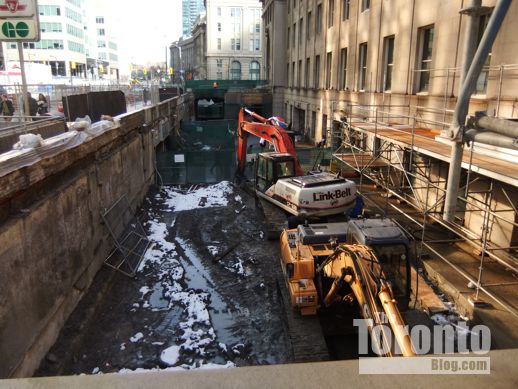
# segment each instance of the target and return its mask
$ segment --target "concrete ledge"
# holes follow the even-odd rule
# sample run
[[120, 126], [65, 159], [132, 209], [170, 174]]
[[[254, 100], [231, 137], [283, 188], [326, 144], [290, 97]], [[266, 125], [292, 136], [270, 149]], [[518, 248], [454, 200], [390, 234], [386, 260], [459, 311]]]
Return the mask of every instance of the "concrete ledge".
[[[107, 388], [111, 389], [156, 388], [228, 388], [342, 388], [346, 387], [359, 388], [396, 388], [413, 387], [438, 389], [455, 387], [464, 388], [512, 388], [518, 386], [518, 375], [515, 362], [518, 358], [518, 350], [507, 350], [493, 351], [488, 354], [490, 358], [491, 373], [486, 375], [451, 374], [447, 375], [358, 375], [358, 360], [266, 366], [247, 367], [228, 369], [169, 372], [164, 371], [128, 374], [114, 374], [22, 379], [0, 381], [0, 388], [21, 389], [35, 388], [42, 389], [67, 388]], [[451, 357], [458, 357], [463, 355], [455, 355]]]

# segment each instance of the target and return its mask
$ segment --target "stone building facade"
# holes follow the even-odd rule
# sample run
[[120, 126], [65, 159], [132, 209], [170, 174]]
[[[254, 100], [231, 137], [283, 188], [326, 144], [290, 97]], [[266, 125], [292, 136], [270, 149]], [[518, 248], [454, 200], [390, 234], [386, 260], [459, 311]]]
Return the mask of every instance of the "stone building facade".
[[[274, 111], [284, 115], [297, 127], [308, 129], [315, 141], [319, 141], [330, 128], [333, 119], [340, 119], [342, 102], [369, 105], [382, 105], [397, 111], [397, 106], [430, 108], [421, 114], [433, 120], [448, 120], [458, 93], [466, 17], [460, 12], [466, 2], [459, 0], [440, 1], [402, 0], [263, 0], [265, 74], [275, 95]], [[486, 67], [478, 80], [476, 92], [471, 101], [471, 111], [483, 110], [500, 117], [514, 117], [518, 115], [515, 102], [518, 94], [518, 37], [513, 26], [518, 19], [518, 3], [513, 3], [499, 32]], [[478, 20], [480, 38], [496, 1], [484, 0]], [[407, 108], [405, 114], [416, 114]]]

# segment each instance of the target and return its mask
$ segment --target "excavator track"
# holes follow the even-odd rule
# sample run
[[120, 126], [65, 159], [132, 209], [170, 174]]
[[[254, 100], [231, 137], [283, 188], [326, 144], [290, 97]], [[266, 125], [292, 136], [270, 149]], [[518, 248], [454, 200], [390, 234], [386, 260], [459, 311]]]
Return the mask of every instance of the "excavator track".
[[291, 307], [288, 294], [285, 283], [282, 279], [277, 279], [277, 284], [278, 296], [283, 309], [285, 325], [286, 325], [292, 349], [292, 362], [297, 363], [322, 361], [326, 361], [330, 359], [328, 348], [324, 336], [318, 316], [319, 315], [303, 316]]
[[266, 230], [266, 235], [269, 240], [275, 240], [279, 239], [281, 233], [287, 226], [287, 216], [283, 211], [273, 204], [261, 197], [258, 197], [265, 218]]

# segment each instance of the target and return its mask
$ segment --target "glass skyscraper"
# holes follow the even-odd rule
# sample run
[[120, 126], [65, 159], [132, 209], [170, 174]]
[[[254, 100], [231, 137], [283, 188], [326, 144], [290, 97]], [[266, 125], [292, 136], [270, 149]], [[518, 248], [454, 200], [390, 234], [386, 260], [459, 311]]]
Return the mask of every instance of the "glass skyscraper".
[[190, 36], [196, 19], [201, 12], [205, 10], [204, 4], [204, 0], [182, 0], [182, 32], [183, 36]]

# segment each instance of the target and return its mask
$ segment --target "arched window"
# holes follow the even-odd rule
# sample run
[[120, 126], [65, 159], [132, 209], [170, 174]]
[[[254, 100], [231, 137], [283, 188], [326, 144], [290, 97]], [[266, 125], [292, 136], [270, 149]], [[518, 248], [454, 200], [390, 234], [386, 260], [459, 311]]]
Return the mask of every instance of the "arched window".
[[253, 62], [250, 62], [249, 74], [250, 80], [259, 80], [260, 78], [260, 66], [259, 62], [255, 61], [251, 61]]
[[241, 80], [241, 63], [238, 61], [233, 61], [231, 64], [231, 79], [234, 80]]

